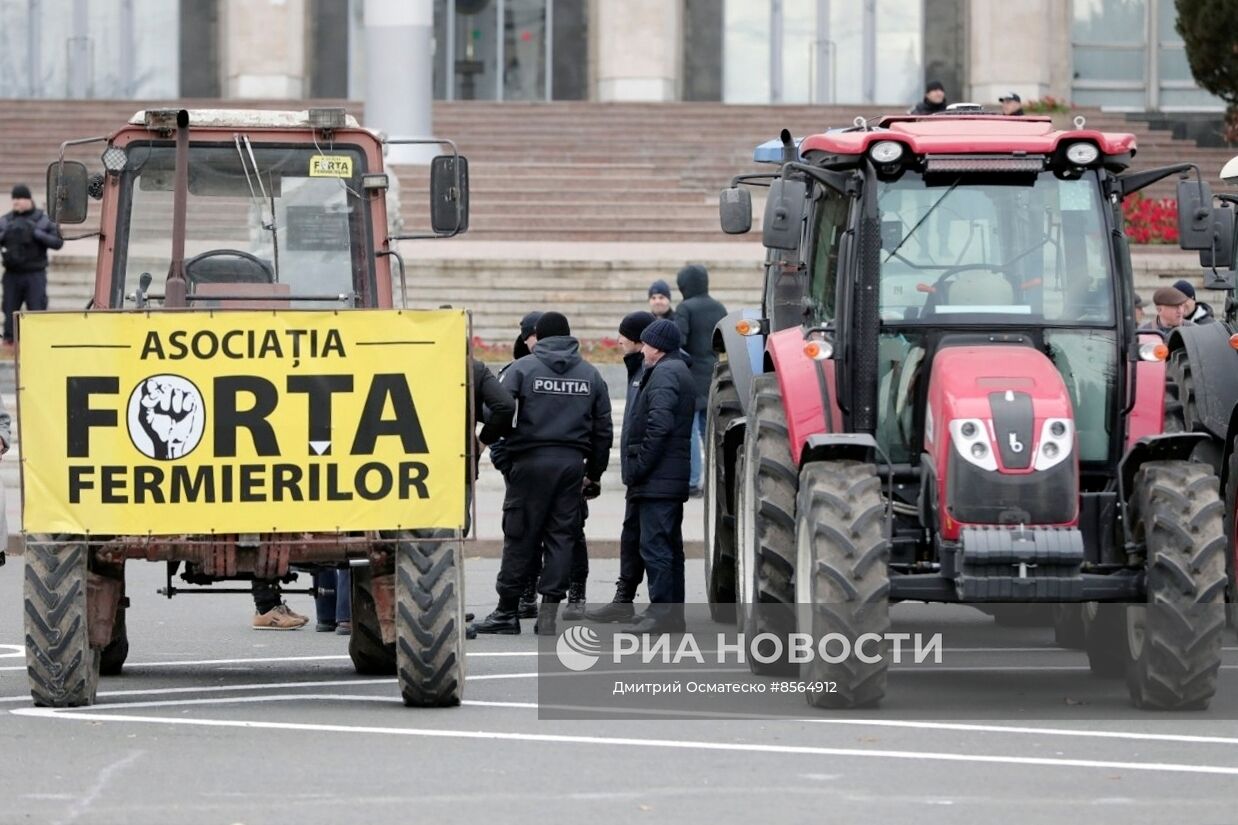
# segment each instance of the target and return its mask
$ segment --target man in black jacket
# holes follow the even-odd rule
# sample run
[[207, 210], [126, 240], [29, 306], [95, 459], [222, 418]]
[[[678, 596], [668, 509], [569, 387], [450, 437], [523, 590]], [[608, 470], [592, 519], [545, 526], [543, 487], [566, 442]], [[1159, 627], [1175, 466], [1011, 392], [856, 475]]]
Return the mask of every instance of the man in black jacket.
[[30, 310], [44, 310], [48, 308], [47, 285], [48, 249], [58, 250], [64, 245], [59, 228], [43, 211], [35, 208], [30, 189], [23, 183], [12, 188], [12, 211], [0, 218], [0, 245], [4, 265], [3, 284], [3, 343], [12, 347], [14, 340], [13, 314], [24, 305]]
[[692, 373], [680, 352], [683, 337], [671, 321], [659, 320], [648, 326], [641, 335], [645, 368], [636, 397], [626, 412], [621, 442], [622, 472], [629, 499], [637, 502], [640, 538], [640, 552], [648, 578], [651, 605], [633, 627], [633, 633], [680, 632], [684, 626], [682, 607], [685, 593], [682, 527], [683, 505], [688, 498], [689, 454], [695, 395]]
[[[626, 501], [620, 539], [619, 560], [619, 577], [616, 583], [616, 592], [612, 602], [586, 612], [585, 617], [592, 621], [606, 623], [632, 620], [634, 613], [633, 603], [636, 591], [644, 576], [645, 568], [640, 552], [639, 500], [629, 496]], [[621, 443], [626, 439], [632, 420], [631, 411], [640, 388], [644, 367], [644, 356], [640, 339], [645, 329], [657, 320], [651, 312], [638, 311], [625, 316], [619, 326], [619, 344], [623, 351], [628, 383], [625, 409], [630, 412], [624, 416], [621, 435]]]
[[701, 495], [702, 455], [701, 451], [705, 428], [709, 392], [716, 355], [713, 349], [713, 335], [715, 327], [727, 314], [726, 307], [709, 295], [708, 271], [698, 263], [682, 267], [677, 276], [677, 284], [684, 299], [679, 306], [675, 320], [684, 340], [683, 347], [691, 358], [691, 372], [695, 382], [695, 413], [692, 436], [689, 493], [694, 497]]
[[588, 496], [600, 488], [600, 479], [606, 468], [613, 439], [613, 428], [608, 388], [597, 369], [580, 357], [578, 341], [572, 337], [567, 319], [558, 312], [545, 312], [536, 324], [537, 344], [532, 354], [517, 361], [504, 374], [501, 384], [515, 399], [517, 410], [515, 430], [504, 440], [511, 464], [503, 509], [504, 551], [496, 588], [500, 599], [494, 612], [473, 626], [478, 633], [519, 634], [517, 607], [526, 578], [539, 553], [545, 555], [538, 591], [543, 596], [534, 632], [553, 636], [559, 604], [568, 591], [573, 544], [581, 519], [582, 491]]

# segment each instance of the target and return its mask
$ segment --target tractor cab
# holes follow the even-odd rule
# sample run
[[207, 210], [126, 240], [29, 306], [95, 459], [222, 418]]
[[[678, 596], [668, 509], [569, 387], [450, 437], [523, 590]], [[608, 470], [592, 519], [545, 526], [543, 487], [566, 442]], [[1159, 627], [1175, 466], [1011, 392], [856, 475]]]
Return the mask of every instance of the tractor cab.
[[[95, 308], [136, 309], [170, 306], [164, 284], [169, 277], [184, 280], [184, 302], [191, 308], [269, 308], [328, 309], [393, 306], [392, 272], [392, 257], [387, 195], [393, 181], [384, 166], [384, 139], [339, 109], [312, 109], [300, 112], [251, 110], [140, 110], [112, 136], [69, 142], [48, 171], [49, 208], [61, 224], [83, 223], [90, 198], [102, 200], [94, 304]], [[453, 236], [467, 227], [467, 212], [466, 165], [453, 151], [435, 160], [431, 169], [434, 237]], [[90, 176], [84, 163], [63, 158], [70, 146], [76, 154], [87, 144], [101, 144], [102, 172]], [[184, 169], [178, 169], [178, 139], [184, 138]]]
[[[1210, 470], [1190, 462], [1199, 439], [1166, 431], [1165, 346], [1157, 332], [1136, 329], [1130, 253], [1123, 231], [1122, 199], [1159, 180], [1179, 173], [1180, 232], [1185, 239], [1215, 236], [1211, 196], [1189, 163], [1131, 173], [1135, 137], [1087, 129], [1082, 117], [1068, 130], [1056, 129], [1049, 118], [993, 116], [963, 110], [942, 115], [885, 117], [793, 141], [784, 130], [777, 172], [737, 177], [721, 199], [724, 231], [746, 231], [752, 203], [743, 184], [768, 187], [761, 235], [768, 250], [765, 303], [756, 319], [740, 313], [718, 325], [720, 360], [709, 418], [713, 478], [706, 484], [706, 572], [711, 601], [737, 601], [748, 633], [787, 631], [765, 605], [800, 604], [815, 633], [846, 614], [862, 628], [885, 620], [861, 612], [870, 599], [1052, 605], [1061, 617], [1060, 637], [1081, 637], [1079, 603], [1157, 601], [1167, 585], [1145, 571], [1172, 550], [1154, 546], [1155, 520], [1203, 518], [1193, 510], [1169, 515], [1151, 505], [1173, 485], [1195, 485], [1203, 498], [1218, 496]], [[1148, 707], [1185, 707], [1186, 684], [1157, 696], [1146, 655], [1115, 642], [1121, 628], [1107, 626], [1089, 634], [1088, 650], [1097, 671], [1128, 670], [1133, 700]], [[813, 672], [851, 684], [846, 697], [818, 695], [810, 702], [855, 705], [875, 701], [885, 676], [860, 666]], [[1209, 558], [1220, 519], [1190, 525], [1199, 559]], [[1201, 602], [1217, 597], [1211, 561], [1196, 568]], [[1197, 629], [1211, 651], [1216, 634], [1205, 618]], [[762, 338], [760, 360], [748, 358], [752, 338]], [[794, 279], [772, 291], [778, 273]], [[1233, 258], [1213, 243], [1212, 257]], [[777, 309], [796, 306], [797, 321]]]

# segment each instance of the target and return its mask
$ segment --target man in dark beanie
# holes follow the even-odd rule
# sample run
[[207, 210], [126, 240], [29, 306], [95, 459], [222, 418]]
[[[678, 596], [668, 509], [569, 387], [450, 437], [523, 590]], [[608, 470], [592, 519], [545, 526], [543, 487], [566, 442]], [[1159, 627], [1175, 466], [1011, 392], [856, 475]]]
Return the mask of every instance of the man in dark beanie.
[[24, 305], [30, 310], [44, 310], [48, 308], [47, 285], [48, 249], [58, 250], [64, 245], [59, 228], [43, 211], [35, 208], [30, 189], [23, 183], [12, 188], [12, 210], [0, 218], [0, 248], [4, 267], [3, 282], [3, 342], [6, 347], [12, 347], [14, 340], [13, 314]]
[[651, 605], [633, 626], [633, 633], [680, 632], [685, 628], [682, 610], [685, 595], [682, 527], [683, 505], [688, 498], [689, 452], [695, 400], [694, 380], [681, 349], [682, 337], [676, 324], [662, 318], [647, 326], [641, 335], [644, 369], [636, 395], [627, 409], [621, 439], [622, 474], [629, 500], [635, 500], [639, 525], [639, 550], [646, 571]]
[[471, 627], [478, 633], [519, 634], [518, 607], [522, 589], [540, 554], [544, 560], [538, 590], [543, 599], [533, 632], [552, 636], [556, 631], [557, 608], [568, 591], [573, 548], [582, 520], [582, 496], [592, 497], [600, 491], [600, 479], [606, 468], [613, 439], [609, 390], [597, 369], [580, 357], [578, 341], [571, 336], [568, 320], [559, 312], [545, 312], [534, 325], [537, 342], [533, 353], [517, 361], [504, 374], [501, 382], [517, 403], [516, 425], [504, 443], [511, 461], [503, 513], [504, 551], [496, 588], [500, 600], [494, 612]]
[[651, 284], [648, 290], [648, 301], [651, 313], [657, 318], [666, 318], [674, 321], [676, 314], [671, 305], [671, 288], [665, 280], [658, 279]]
[[[620, 566], [615, 595], [612, 602], [587, 612], [586, 619], [605, 623], [631, 620], [634, 615], [633, 603], [637, 588], [644, 576], [644, 566], [640, 553], [640, 529], [638, 500], [629, 496], [626, 501], [620, 539]], [[638, 311], [626, 315], [620, 323], [618, 341], [623, 352], [628, 382], [625, 409], [631, 410], [640, 387], [644, 364], [641, 337], [646, 328], [657, 320], [651, 312]], [[631, 415], [624, 415], [620, 443], [628, 432], [632, 419]]]
[[1185, 279], [1180, 279], [1173, 284], [1173, 288], [1185, 295], [1189, 299], [1183, 306], [1184, 322], [1199, 324], [1207, 323], [1214, 320], [1213, 310], [1208, 304], [1197, 301], [1194, 285]]
[[933, 80], [926, 85], [924, 98], [909, 110], [909, 114], [921, 115], [946, 111], [948, 105], [944, 85], [939, 81]]
[[684, 299], [680, 304], [675, 320], [683, 336], [683, 347], [690, 357], [692, 373], [696, 386], [695, 415], [691, 452], [690, 496], [700, 496], [702, 489], [702, 446], [705, 430], [708, 399], [713, 369], [717, 359], [713, 347], [713, 335], [716, 325], [728, 314], [725, 306], [710, 296], [708, 273], [704, 266], [691, 264], [682, 268], [677, 275], [677, 284]]

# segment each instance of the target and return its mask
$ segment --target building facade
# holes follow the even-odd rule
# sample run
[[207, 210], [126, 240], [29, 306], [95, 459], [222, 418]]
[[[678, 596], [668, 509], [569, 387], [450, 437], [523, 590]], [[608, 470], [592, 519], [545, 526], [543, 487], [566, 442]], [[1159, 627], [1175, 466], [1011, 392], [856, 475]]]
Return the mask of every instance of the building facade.
[[[1222, 103], [1194, 85], [1175, 26], [1174, 0], [399, 0], [424, 6], [433, 22], [434, 97], [453, 100], [721, 101], [731, 103], [909, 104], [919, 98], [926, 80], [942, 80], [951, 99], [992, 103], [1001, 92], [1016, 91], [1026, 99], [1046, 97], [1128, 111], [1220, 111]], [[93, 98], [246, 98], [361, 97], [364, 79], [364, 7], [377, 0], [0, 0], [0, 94], [10, 97]]]

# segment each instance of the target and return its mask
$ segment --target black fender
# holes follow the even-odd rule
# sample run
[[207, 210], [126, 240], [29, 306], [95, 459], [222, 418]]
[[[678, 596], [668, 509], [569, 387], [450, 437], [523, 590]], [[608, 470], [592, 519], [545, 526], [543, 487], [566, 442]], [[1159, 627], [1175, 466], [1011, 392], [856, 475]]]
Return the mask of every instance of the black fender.
[[1230, 344], [1230, 331], [1225, 323], [1214, 322], [1177, 328], [1169, 337], [1168, 343], [1171, 353], [1185, 348], [1194, 381], [1194, 405], [1197, 418], [1205, 430], [1215, 438], [1227, 442], [1231, 439], [1231, 425], [1238, 402], [1238, 353]]
[[730, 313], [717, 324], [714, 331], [713, 346], [716, 353], [724, 354], [731, 369], [732, 378], [744, 415], [747, 415], [753, 376], [765, 372], [764, 365], [765, 336], [760, 334], [748, 336], [740, 335], [735, 326], [742, 320], [759, 320], [762, 316], [757, 309], [747, 308]]
[[818, 433], [808, 437], [801, 455], [801, 466], [813, 461], [836, 460], [853, 460], [868, 463], [875, 463], [879, 448], [874, 436], [867, 433]]
[[1129, 496], [1135, 476], [1141, 465], [1150, 461], [1169, 460], [1189, 460], [1197, 446], [1209, 438], [1205, 433], [1186, 433], [1166, 434], [1142, 438], [1133, 445], [1122, 458], [1119, 463], [1120, 499], [1124, 505], [1129, 502]]

